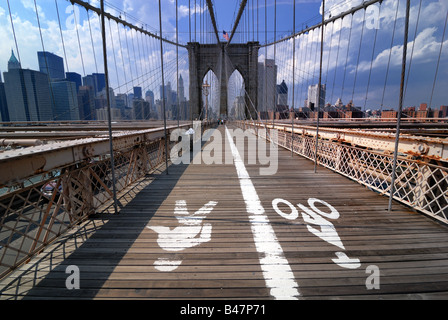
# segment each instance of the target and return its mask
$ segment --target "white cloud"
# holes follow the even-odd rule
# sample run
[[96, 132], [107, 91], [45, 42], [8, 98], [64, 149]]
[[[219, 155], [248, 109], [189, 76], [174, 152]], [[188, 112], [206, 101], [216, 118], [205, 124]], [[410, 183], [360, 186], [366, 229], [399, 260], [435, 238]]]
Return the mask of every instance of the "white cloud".
[[[44, 40], [45, 50], [63, 57], [66, 71], [76, 72], [84, 76], [84, 68], [87, 75], [96, 72], [103, 72], [102, 43], [100, 23], [97, 13], [89, 12], [90, 20], [90, 26], [85, 9], [76, 10], [76, 17], [79, 36], [79, 43], [73, 16], [72, 5], [68, 3], [64, 6], [63, 1], [59, 0], [59, 9], [65, 48], [65, 55], [63, 49], [58, 21], [56, 16], [52, 16], [55, 7], [42, 7], [37, 10], [47, 10], [44, 14], [40, 15], [42, 36]], [[115, 22], [106, 20], [106, 33], [108, 45], [108, 58], [111, 86], [115, 88], [120, 85], [120, 89], [114, 92], [118, 93], [127, 90], [131, 91], [133, 85], [142, 86], [144, 90], [151, 89], [158, 95], [160, 79], [160, 52], [159, 41], [148, 37], [120, 25], [118, 29]], [[35, 17], [34, 1], [24, 0], [20, 4], [13, 7], [13, 21], [18, 43], [22, 67], [38, 70], [37, 52], [42, 50], [40, 34]], [[0, 3], [0, 31], [2, 38], [0, 45], [0, 70], [6, 71], [7, 65], [12, 49], [16, 50], [9, 16]], [[171, 81], [172, 85], [176, 86], [176, 68], [172, 66], [176, 56], [175, 45], [164, 44], [164, 49], [166, 81]], [[149, 1], [122, 2], [129, 9], [135, 8], [131, 15], [139, 19], [147, 13], [158, 19], [158, 10], [154, 10]], [[180, 50], [179, 70], [183, 77], [186, 85], [188, 85], [188, 57], [184, 48]], [[175, 7], [170, 2], [164, 2], [166, 12], [175, 11]], [[20, 5], [25, 5], [29, 15], [24, 15]], [[97, 6], [99, 0], [92, 0], [91, 4]], [[169, 31], [168, 24], [164, 21], [164, 27]], [[114, 43], [110, 40], [112, 32]], [[82, 57], [80, 51], [80, 45], [82, 49]]]
[[[434, 27], [423, 29], [415, 39], [415, 41], [408, 42], [407, 55], [408, 64], [412, 56], [412, 60], [414, 64], [432, 62], [437, 61], [440, 50], [441, 44], [440, 40], [435, 35], [438, 28]], [[390, 49], [386, 49], [379, 53], [374, 60], [372, 66], [374, 68], [384, 67], [388, 64], [390, 55], [390, 63], [392, 67], [401, 66], [403, 53], [403, 45], [396, 45]], [[359, 66], [359, 71], [366, 71], [370, 69], [370, 61], [364, 61]], [[447, 49], [448, 40], [445, 40], [444, 45], [445, 48], [444, 53]]]
[[21, 2], [24, 8], [32, 11], [35, 12], [36, 8], [37, 7], [39, 18], [45, 18], [45, 14], [41, 6], [40, 6], [32, 0], [21, 0]]
[[[368, 11], [361, 10], [354, 14], [338, 20], [325, 28], [325, 41], [323, 57], [323, 79], [329, 87], [333, 87], [334, 79], [336, 87], [335, 94], [341, 94], [342, 80], [346, 76], [344, 97], [348, 91], [351, 98], [354, 85], [356, 90], [353, 97], [363, 106], [366, 93], [376, 104], [384, 89], [384, 78], [390, 54], [391, 63], [390, 67], [394, 70], [389, 76], [385, 97], [394, 105], [396, 96], [388, 90], [399, 84], [399, 79], [395, 78], [397, 68], [401, 67], [404, 31], [405, 2], [401, 0], [397, 11], [397, 1], [384, 1], [369, 7]], [[444, 0], [436, 1], [423, 1], [419, 19], [418, 29], [414, 40], [417, 17], [419, 10], [419, 1], [412, 2], [408, 46], [408, 63], [412, 54], [413, 61], [409, 84], [410, 88], [422, 77], [433, 79], [436, 64], [442, 43], [441, 38], [448, 8], [448, 2]], [[320, 30], [296, 37], [295, 85], [305, 87], [313, 83], [317, 83], [320, 59]], [[277, 52], [278, 82], [284, 79], [291, 89], [292, 83], [292, 39], [276, 45]], [[362, 3], [362, 0], [326, 0], [327, 19], [330, 15], [333, 17]], [[442, 60], [439, 71], [446, 65], [448, 54], [448, 39], [443, 44]], [[379, 29], [372, 28], [372, 24], [364, 23], [364, 13], [367, 19], [377, 18]], [[267, 49], [267, 58], [273, 58], [273, 45]], [[300, 98], [296, 88], [296, 99], [306, 99], [305, 91]], [[439, 72], [440, 82], [446, 77], [445, 73]], [[367, 90], [368, 76], [372, 73], [369, 90]], [[259, 55], [264, 58], [265, 52], [264, 47]], [[371, 92], [380, 92], [381, 94], [374, 97]], [[395, 32], [392, 47], [391, 42], [395, 26]], [[373, 47], [375, 35], [377, 36], [375, 48]], [[363, 45], [360, 47], [361, 35]], [[413, 92], [412, 88], [407, 92]]]

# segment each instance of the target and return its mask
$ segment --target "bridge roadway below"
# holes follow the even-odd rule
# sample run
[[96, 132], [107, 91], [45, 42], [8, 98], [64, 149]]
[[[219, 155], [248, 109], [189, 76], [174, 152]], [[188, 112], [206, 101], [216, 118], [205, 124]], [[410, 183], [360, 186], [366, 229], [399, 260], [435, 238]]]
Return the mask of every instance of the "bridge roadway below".
[[[272, 175], [260, 175], [259, 169], [267, 164], [248, 164], [246, 149], [243, 165], [238, 158], [239, 153], [230, 147], [225, 127], [221, 125], [215, 135], [223, 137], [222, 148], [237, 161], [220, 164], [171, 164], [167, 175], [163, 167], [138, 182], [120, 195], [120, 213], [116, 215], [107, 214], [108, 208], [94, 215], [52, 244], [28, 263], [20, 267], [0, 283], [1, 299], [376, 299], [448, 299], [448, 227], [395, 202], [391, 213], [387, 211], [388, 198], [373, 192], [355, 182], [322, 167], [315, 174], [313, 162], [282, 149], [278, 150], [278, 171]], [[67, 286], [76, 286], [77, 273], [80, 287], [69, 290]], [[75, 272], [71, 275], [69, 266], [75, 266]]]

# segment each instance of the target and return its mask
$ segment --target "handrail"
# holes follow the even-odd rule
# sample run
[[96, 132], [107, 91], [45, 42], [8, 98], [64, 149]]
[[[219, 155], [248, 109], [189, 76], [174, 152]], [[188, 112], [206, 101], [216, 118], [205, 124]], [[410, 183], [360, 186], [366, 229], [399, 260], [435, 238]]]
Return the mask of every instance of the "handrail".
[[[406, 205], [443, 223], [448, 224], [448, 172], [448, 163], [443, 161], [431, 161], [430, 159], [418, 160], [398, 155], [397, 160], [397, 177], [394, 183], [394, 199]], [[391, 188], [392, 161], [394, 157], [390, 152], [382, 152], [378, 150], [372, 150], [356, 144], [344, 144], [321, 136], [317, 151], [318, 157], [318, 164], [359, 183], [380, 194], [389, 196]], [[295, 125], [294, 135], [288, 134], [288, 130], [268, 127], [268, 130], [277, 130], [278, 135], [259, 135], [267, 140], [270, 136], [277, 136], [278, 140], [274, 141], [280, 146], [308, 159], [314, 162], [315, 148], [315, 138], [312, 133], [297, 130]], [[251, 122], [236, 121], [237, 126], [247, 129], [255, 126]], [[320, 129], [319, 134], [323, 134]]]
[[[87, 160], [91, 158], [109, 153], [109, 137], [105, 135], [104, 137], [89, 138], [60, 142], [20, 149], [12, 150], [0, 153], [0, 186], [12, 185], [38, 173], [49, 172], [59, 167]], [[136, 131], [128, 133], [119, 133], [114, 135], [113, 140], [114, 150], [122, 150], [132, 148], [137, 144], [157, 139], [163, 138], [164, 134], [163, 128]], [[177, 126], [167, 127], [168, 132], [178, 128]], [[183, 125], [179, 127], [188, 127], [188, 125]]]

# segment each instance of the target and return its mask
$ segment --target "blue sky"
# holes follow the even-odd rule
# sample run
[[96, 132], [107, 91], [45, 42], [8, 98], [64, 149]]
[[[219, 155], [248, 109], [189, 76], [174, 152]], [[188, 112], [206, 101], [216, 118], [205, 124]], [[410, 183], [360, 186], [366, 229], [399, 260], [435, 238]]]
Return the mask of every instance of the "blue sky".
[[[402, 47], [405, 0], [383, 0], [378, 17], [379, 29], [363, 27], [363, 12], [353, 15], [353, 23], [347, 18], [328, 27], [325, 32], [326, 44], [324, 51], [324, 78], [327, 84], [327, 101], [333, 103], [341, 96], [344, 103], [351, 99], [352, 89], [356, 87], [355, 104], [369, 108], [378, 108], [384, 94], [386, 107], [396, 107], [398, 101], [399, 77]], [[411, 0], [411, 20], [408, 47], [413, 56], [408, 82], [405, 106], [419, 105], [430, 100], [436, 73], [436, 66], [441, 47], [442, 51], [432, 105], [436, 108], [443, 104], [448, 104], [448, 98], [445, 92], [448, 85], [448, 29], [443, 40], [442, 35], [448, 8], [448, 2], [444, 0]], [[34, 0], [10, 0], [11, 9], [23, 68], [37, 69], [37, 51], [42, 50], [34, 5]], [[316, 50], [319, 39], [315, 33], [296, 38], [296, 106], [301, 106], [305, 91], [303, 87], [316, 81]], [[125, 16], [129, 22], [139, 25], [144, 25], [147, 30], [159, 33], [158, 0], [106, 0], [106, 8], [112, 14]], [[245, 28], [251, 33], [242, 40], [258, 40], [262, 43], [274, 40], [274, 0], [248, 0]], [[36, 0], [46, 49], [59, 55], [63, 55], [54, 0]], [[57, 0], [71, 70], [83, 74], [76, 37], [69, 29], [74, 27], [72, 5], [66, 0]], [[78, 23], [82, 25], [81, 42], [87, 52], [93, 40], [98, 62], [93, 60], [93, 54], [84, 53], [84, 66], [87, 74], [95, 71], [95, 63], [100, 66], [101, 43], [98, 16], [91, 15], [90, 26], [94, 32], [93, 39], [89, 35], [85, 9], [80, 9]], [[0, 30], [2, 37], [0, 44], [0, 71], [5, 71], [12, 48], [16, 51], [7, 4], [7, 0], [0, 0]], [[317, 24], [321, 18], [320, 14], [321, 0], [296, 0], [296, 31]], [[221, 41], [223, 29], [230, 33], [239, 6], [239, 1], [213, 0]], [[292, 40], [276, 45], [276, 56], [279, 69], [278, 83], [284, 80], [292, 87]], [[293, 31], [293, 0], [277, 0], [277, 40]], [[194, 0], [190, 0], [192, 17], [188, 17], [189, 0], [178, 0], [179, 30], [179, 41], [186, 44], [189, 40], [189, 22], [194, 23]], [[162, 15], [164, 36], [175, 40], [176, 9], [174, 0], [162, 0]], [[361, 3], [363, 0], [326, 0], [326, 16], [335, 15]], [[196, 12], [197, 32], [200, 28], [201, 17], [207, 17], [205, 0], [196, 0]], [[184, 78], [188, 82], [188, 67], [185, 50], [181, 50], [182, 62], [180, 67]], [[274, 46], [260, 50], [260, 59], [273, 57]], [[163, 49], [168, 60], [174, 58], [174, 47], [167, 46]], [[397, 12], [396, 32], [391, 51], [391, 38], [394, 28], [394, 17]], [[388, 69], [387, 90], [384, 90], [385, 74]], [[120, 81], [116, 73], [110, 77], [112, 82]], [[346, 50], [351, 25], [350, 51]], [[99, 0], [89, 0], [92, 5], [99, 6]], [[207, 41], [214, 41], [214, 34], [210, 33]], [[157, 47], [151, 55], [157, 56]], [[373, 49], [375, 34], [378, 38]], [[268, 24], [264, 24], [266, 12]], [[345, 77], [345, 89], [341, 85]], [[211, 25], [204, 23], [209, 31]], [[420, 18], [416, 24], [420, 7]], [[391, 63], [387, 70], [389, 56]], [[235, 41], [241, 40], [236, 34]], [[408, 69], [411, 62], [408, 58]], [[258, 10], [254, 10], [258, 2]], [[338, 45], [340, 50], [337, 56]], [[365, 104], [366, 93], [368, 98]]]

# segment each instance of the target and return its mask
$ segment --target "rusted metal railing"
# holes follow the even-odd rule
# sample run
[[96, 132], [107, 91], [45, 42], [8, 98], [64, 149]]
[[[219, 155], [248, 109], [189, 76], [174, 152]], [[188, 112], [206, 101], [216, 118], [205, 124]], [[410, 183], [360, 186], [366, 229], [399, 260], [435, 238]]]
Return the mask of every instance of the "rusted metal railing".
[[[108, 137], [101, 137], [68, 141], [12, 150], [0, 153], [0, 279], [41, 251], [50, 243], [93, 213], [110, 205], [113, 198], [113, 181]], [[163, 128], [114, 134], [113, 142], [115, 166], [115, 187], [119, 193], [150, 172], [154, 170], [165, 162], [165, 143]], [[168, 127], [169, 131], [175, 130], [178, 126]]]
[[[444, 139], [417, 137], [402, 135], [400, 141], [396, 172], [394, 199], [436, 219], [448, 224], [448, 141]], [[329, 129], [321, 128], [319, 135], [319, 143], [317, 149], [317, 163], [360, 183], [381, 194], [389, 196], [391, 188], [392, 176], [393, 155], [390, 149], [393, 145], [393, 135], [381, 133], [363, 132], [359, 130]], [[278, 145], [313, 161], [315, 160], [315, 151], [316, 131], [309, 127], [295, 127], [293, 135], [289, 126], [275, 126], [247, 121], [241, 121], [236, 124], [242, 128], [252, 130], [256, 134], [268, 140], [272, 137], [278, 137]], [[277, 135], [272, 134], [271, 130], [277, 130]]]

